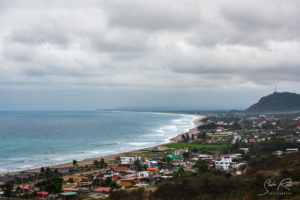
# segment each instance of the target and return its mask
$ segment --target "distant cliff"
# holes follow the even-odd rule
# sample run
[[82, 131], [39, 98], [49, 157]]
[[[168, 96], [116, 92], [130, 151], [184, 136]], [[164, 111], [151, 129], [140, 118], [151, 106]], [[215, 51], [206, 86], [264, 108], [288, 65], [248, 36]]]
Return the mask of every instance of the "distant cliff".
[[285, 92], [281, 93], [277, 92], [274, 92], [274, 93], [267, 96], [261, 98], [258, 102], [247, 109], [246, 112], [264, 113], [269, 112], [291, 112], [300, 111], [300, 94]]

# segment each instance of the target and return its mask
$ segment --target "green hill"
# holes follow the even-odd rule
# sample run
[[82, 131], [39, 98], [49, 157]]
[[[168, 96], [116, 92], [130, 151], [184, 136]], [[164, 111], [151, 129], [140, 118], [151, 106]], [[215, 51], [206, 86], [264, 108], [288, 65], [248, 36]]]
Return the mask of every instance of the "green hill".
[[255, 104], [249, 107], [246, 111], [247, 112], [263, 113], [270, 112], [295, 112], [300, 111], [300, 95], [295, 93], [283, 92], [284, 93], [275, 92], [274, 93], [267, 96], [263, 97]]

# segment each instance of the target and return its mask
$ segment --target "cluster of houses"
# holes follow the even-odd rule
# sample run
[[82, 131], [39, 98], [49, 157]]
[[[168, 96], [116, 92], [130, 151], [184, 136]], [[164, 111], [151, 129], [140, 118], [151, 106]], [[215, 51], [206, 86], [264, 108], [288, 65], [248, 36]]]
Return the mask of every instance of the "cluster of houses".
[[[83, 194], [90, 196], [106, 196], [111, 190], [119, 188], [126, 188], [134, 186], [139, 187], [145, 187], [162, 182], [167, 179], [172, 178], [179, 168], [183, 167], [185, 172], [197, 172], [196, 165], [197, 161], [202, 160], [206, 163], [209, 168], [214, 168], [226, 171], [234, 175], [241, 175], [247, 163], [242, 158], [242, 154], [220, 154], [220, 151], [213, 154], [205, 154], [202, 152], [193, 152], [188, 149], [173, 149], [167, 152], [156, 147], [149, 152], [149, 157], [142, 157], [137, 155], [133, 156], [122, 156], [117, 159], [114, 164], [110, 165], [108, 168], [79, 173], [78, 168], [72, 167], [56, 169], [56, 172], [62, 176], [63, 182], [62, 192], [57, 195], [50, 194], [45, 191], [41, 191], [33, 185], [27, 184], [36, 180], [41, 176], [39, 172], [31, 173], [25, 172], [12, 175], [6, 175], [0, 176], [0, 187], [8, 182], [16, 182], [14, 190], [20, 193], [29, 193], [36, 192], [38, 199], [72, 199], [77, 196]], [[211, 143], [221, 142], [229, 144], [234, 144], [238, 142], [250, 143], [261, 142], [268, 140], [272, 138], [276, 130], [276, 122], [271, 123], [275, 128], [267, 131], [257, 131], [258, 128], [270, 122], [265, 119], [265, 116], [260, 116], [250, 122], [253, 129], [243, 130], [227, 130], [227, 127], [239, 122], [233, 121], [228, 122], [207, 120], [207, 123], [214, 123], [218, 126], [216, 128], [207, 132], [207, 137], [197, 137], [187, 142], [198, 143], [204, 142]], [[296, 141], [300, 142], [300, 138], [295, 135], [275, 136], [280, 137], [286, 141]], [[298, 152], [298, 148], [288, 148], [284, 152], [279, 150], [272, 153], [279, 156], [285, 153], [293, 153]], [[250, 148], [240, 148], [243, 152], [247, 153]], [[154, 157], [150, 156], [151, 152], [161, 156]], [[4, 196], [4, 192], [0, 190], [0, 198]], [[190, 156], [183, 156], [186, 152]], [[296, 129], [300, 130], [300, 125]]]
[[299, 151], [299, 149], [297, 148], [288, 148], [284, 151], [278, 150], [273, 152], [274, 155], [280, 156], [284, 154], [294, 153], [298, 153]]
[[[218, 142], [228, 142], [229, 139], [233, 144], [239, 141], [241, 142], [248, 143], [262, 142], [273, 139], [274, 137], [283, 139], [286, 142], [300, 142], [300, 126], [296, 126], [295, 131], [294, 129], [295, 135], [277, 135], [277, 131], [282, 129], [277, 123], [272, 120], [268, 121], [264, 115], [260, 115], [260, 121], [257, 121], [255, 117], [251, 120], [252, 128], [245, 130], [239, 130], [231, 131], [233, 130], [228, 130], [220, 124], [233, 124], [238, 122], [225, 123], [221, 122], [217, 122], [218, 127], [208, 133], [208, 135], [212, 136], [211, 138], [204, 140], [209, 143]], [[261, 128], [266, 124], [272, 125], [267, 128]], [[193, 139], [196, 141], [201, 141], [204, 139]], [[213, 136], [222, 136], [217, 139]], [[300, 118], [298, 116], [297, 120]]]
[[[246, 163], [236, 161], [240, 158], [241, 154], [223, 155], [214, 155], [195, 153], [191, 154], [188, 159], [184, 159], [183, 156], [184, 152], [188, 152], [188, 149], [176, 149], [165, 157], [154, 157], [150, 159], [142, 158], [139, 156], [121, 156], [118, 160], [119, 163], [113, 167], [106, 169], [102, 169], [90, 172], [80, 173], [82, 174], [77, 173], [72, 170], [68, 170], [58, 169], [62, 172], [63, 185], [61, 194], [56, 195], [50, 194], [45, 191], [41, 191], [32, 184], [18, 184], [15, 188], [16, 192], [23, 194], [36, 192], [38, 199], [71, 199], [79, 195], [83, 194], [91, 196], [100, 196], [107, 195], [111, 190], [117, 188], [110, 185], [101, 186], [101, 184], [94, 184], [97, 183], [106, 182], [106, 180], [112, 181], [116, 183], [118, 188], [126, 188], [134, 186], [139, 187], [156, 184], [173, 177], [173, 175], [180, 167], [184, 167], [184, 171], [188, 171], [197, 172], [193, 167], [198, 160], [204, 160], [211, 167], [215, 166], [215, 168], [233, 172], [237, 175], [241, 174], [240, 167]], [[138, 161], [142, 169], [136, 170], [136, 162]], [[38, 174], [23, 174], [23, 178], [30, 176], [36, 175]], [[167, 156], [169, 162], [165, 161]], [[3, 191], [1, 191], [0, 195], [3, 195]], [[5, 176], [9, 178], [13, 176]]]

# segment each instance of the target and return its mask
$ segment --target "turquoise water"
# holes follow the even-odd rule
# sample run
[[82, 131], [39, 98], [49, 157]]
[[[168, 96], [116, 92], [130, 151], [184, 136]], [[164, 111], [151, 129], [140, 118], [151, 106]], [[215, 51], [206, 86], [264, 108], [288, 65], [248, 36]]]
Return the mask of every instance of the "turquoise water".
[[79, 160], [133, 150], [158, 144], [169, 141], [168, 139], [188, 130], [193, 127], [192, 121], [197, 117], [192, 115], [152, 113], [130, 112], [79, 111], [40, 111], [28, 112], [0, 112], [0, 173], [4, 173], [14, 171], [18, 171], [68, 162], [74, 159]]

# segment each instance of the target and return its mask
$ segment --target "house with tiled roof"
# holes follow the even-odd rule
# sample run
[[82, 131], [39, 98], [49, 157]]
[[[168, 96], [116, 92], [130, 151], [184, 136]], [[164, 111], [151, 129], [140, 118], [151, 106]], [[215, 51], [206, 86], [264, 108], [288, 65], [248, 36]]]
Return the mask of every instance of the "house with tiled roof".
[[129, 168], [125, 166], [116, 166], [118, 167], [114, 167], [113, 170], [116, 171], [130, 171], [130, 168]]

